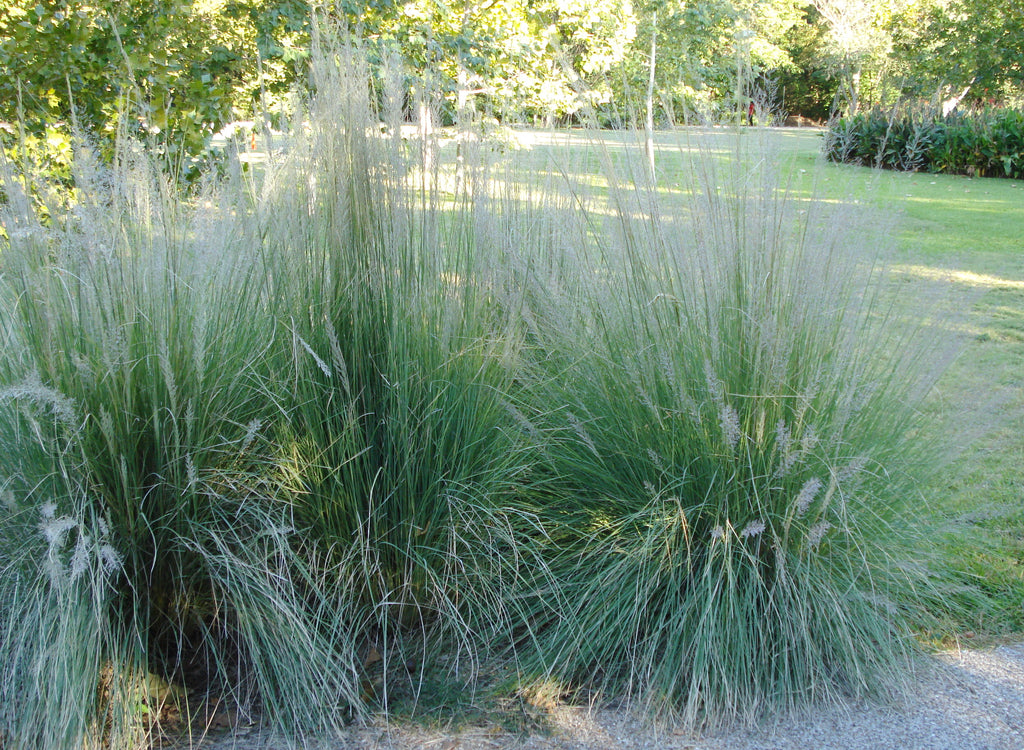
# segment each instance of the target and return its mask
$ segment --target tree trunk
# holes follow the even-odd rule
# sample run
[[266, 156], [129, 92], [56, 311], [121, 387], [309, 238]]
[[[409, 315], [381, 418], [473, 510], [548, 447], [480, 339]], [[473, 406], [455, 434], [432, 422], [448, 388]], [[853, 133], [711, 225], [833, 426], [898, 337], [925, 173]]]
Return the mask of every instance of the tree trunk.
[[657, 13], [655, 10], [652, 15], [652, 32], [649, 62], [649, 76], [645, 102], [646, 108], [646, 151], [651, 178], [653, 183], [655, 175], [654, 126], [654, 98], [657, 44]]
[[859, 64], [856, 64], [851, 74], [849, 86], [849, 94], [850, 102], [849, 107], [851, 116], [856, 115], [859, 108], [859, 91], [861, 75], [861, 69]]
[[957, 108], [959, 104], [969, 92], [974, 81], [972, 81], [958, 93], [955, 93], [951, 96], [943, 100], [941, 104], [943, 117], [947, 116]]

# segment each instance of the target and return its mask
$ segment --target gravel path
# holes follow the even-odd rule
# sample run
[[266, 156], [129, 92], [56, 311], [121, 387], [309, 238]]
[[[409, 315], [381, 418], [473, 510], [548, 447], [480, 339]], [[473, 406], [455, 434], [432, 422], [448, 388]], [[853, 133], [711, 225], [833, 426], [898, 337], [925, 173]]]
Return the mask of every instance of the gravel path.
[[[349, 729], [338, 737], [317, 744], [315, 750], [605, 750], [704, 750], [1024, 750], [1024, 643], [987, 650], [967, 650], [939, 655], [940, 667], [922, 681], [920, 692], [897, 709], [863, 705], [816, 712], [808, 717], [784, 719], [755, 730], [728, 731], [704, 736], [693, 736], [644, 728], [625, 714], [564, 707], [554, 710], [547, 718], [552, 730], [546, 735], [516, 736], [496, 727], [467, 729], [454, 733], [408, 726], [374, 726]], [[204, 750], [283, 750], [288, 745], [256, 730], [240, 728], [233, 734], [209, 739], [202, 746]]]

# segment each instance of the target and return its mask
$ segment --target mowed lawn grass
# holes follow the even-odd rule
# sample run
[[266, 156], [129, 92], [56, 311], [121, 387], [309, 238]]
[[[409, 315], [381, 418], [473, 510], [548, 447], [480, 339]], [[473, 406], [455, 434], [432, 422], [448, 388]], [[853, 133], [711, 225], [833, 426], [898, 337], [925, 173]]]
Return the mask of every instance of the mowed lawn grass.
[[[686, 189], [687, 177], [679, 172], [688, 162], [678, 154], [696, 148], [726, 160], [749, 140], [751, 150], [766, 146], [780, 156], [793, 201], [815, 196], [838, 202], [858, 201], [893, 225], [892, 247], [885, 253], [905, 291], [900, 296], [911, 315], [926, 316], [960, 341], [959, 354], [939, 382], [931, 401], [943, 427], [932, 439], [950, 449], [949, 461], [922, 491], [922, 512], [935, 523], [935, 541], [951, 568], [961, 573], [967, 597], [974, 589], [986, 593], [988, 602], [967, 609], [973, 613], [935, 636], [981, 642], [1024, 637], [1024, 181], [917, 173], [898, 173], [823, 162], [820, 151], [824, 131], [787, 129], [681, 129], [656, 134], [657, 188], [667, 201]], [[638, 134], [519, 131], [510, 139], [520, 161], [532, 165], [533, 174], [575, 170], [571, 177], [592, 187], [599, 203], [607, 186], [605, 163], [622, 164], [622, 179], [629, 178], [627, 153], [638, 154], [643, 145]]]
[[834, 171], [878, 181], [880, 193], [900, 218], [895, 263], [909, 278], [942, 284], [946, 298], [937, 305], [964, 339], [962, 352], [939, 383], [935, 396], [936, 406], [945, 410], [946, 432], [962, 436], [956, 441], [957, 455], [926, 489], [929, 508], [942, 532], [936, 542], [945, 545], [950, 565], [962, 569], [967, 583], [979, 586], [993, 598], [993, 609], [976, 611], [973, 621], [958, 623], [957, 633], [970, 639], [1018, 638], [1024, 630], [1024, 185], [1021, 181], [926, 174], [873, 174], [864, 168], [830, 167]]
[[900, 257], [911, 270], [949, 278], [956, 291], [973, 293], [971, 304], [957, 313], [967, 339], [962, 353], [941, 382], [939, 397], [945, 400], [956, 425], [959, 419], [967, 437], [959, 455], [929, 489], [934, 512], [953, 524], [945, 538], [952, 564], [960, 564], [1000, 604], [994, 612], [979, 612], [976, 622], [962, 625], [984, 636], [1020, 634], [1024, 629], [1024, 182], [1000, 179], [974, 179], [936, 175], [895, 175], [891, 178], [892, 202], [905, 215], [900, 236]]

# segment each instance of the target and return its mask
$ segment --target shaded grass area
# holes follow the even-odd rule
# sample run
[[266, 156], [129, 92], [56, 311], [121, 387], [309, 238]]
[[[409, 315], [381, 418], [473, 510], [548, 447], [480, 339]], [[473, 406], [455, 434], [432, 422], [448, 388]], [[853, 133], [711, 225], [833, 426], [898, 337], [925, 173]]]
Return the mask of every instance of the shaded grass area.
[[[935, 507], [952, 525], [944, 540], [951, 566], [961, 566], [977, 585], [993, 597], [994, 608], [976, 613], [975, 619], [961, 624], [956, 630], [985, 638], [997, 638], [1024, 631], [1024, 438], [1019, 425], [1024, 424], [1024, 383], [1020, 363], [1024, 361], [1024, 291], [994, 282], [970, 311], [972, 340], [943, 383], [943, 393], [954, 405], [958, 402], [975, 438], [954, 461], [951, 467], [931, 484]], [[1013, 271], [994, 262], [987, 267], [1006, 281], [1015, 282]], [[1019, 257], [1007, 254], [1007, 258], [1019, 263]]]
[[1024, 183], [1000, 179], [974, 179], [925, 175], [894, 175], [894, 201], [906, 217], [901, 239], [902, 253], [910, 265], [920, 265], [952, 280], [952, 287], [969, 290], [974, 299], [964, 310], [951, 309], [968, 337], [964, 351], [938, 385], [938, 395], [948, 411], [951, 425], [962, 427], [971, 438], [949, 467], [930, 484], [928, 494], [935, 514], [951, 523], [941, 542], [952, 569], [963, 569], [966, 579], [992, 596], [993, 607], [978, 609], [972, 619], [954, 624], [954, 635], [985, 639], [1016, 638], [1024, 631], [1024, 430], [1024, 369], [1024, 235]]

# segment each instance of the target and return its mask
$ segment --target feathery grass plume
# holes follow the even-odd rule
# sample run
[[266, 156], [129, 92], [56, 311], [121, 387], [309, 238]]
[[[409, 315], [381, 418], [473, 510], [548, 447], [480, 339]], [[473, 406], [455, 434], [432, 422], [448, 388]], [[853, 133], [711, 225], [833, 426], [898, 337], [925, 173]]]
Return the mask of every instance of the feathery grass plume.
[[816, 498], [818, 493], [822, 487], [822, 480], [817, 477], [812, 477], [805, 482], [796, 498], [795, 503], [797, 515], [801, 516], [806, 513]]
[[[892, 301], [878, 253], [885, 224], [865, 201], [847, 206], [798, 197], [779, 184], [776, 160], [753, 143], [758, 133], [694, 133], [690, 151], [681, 151], [675, 172], [693, 177], [676, 195], [655, 189], [643, 168], [621, 158], [609, 167], [611, 213], [600, 231], [593, 231], [556, 284], [580, 290], [577, 310], [545, 305], [542, 279], [531, 314], [550, 334], [543, 364], [557, 364], [531, 385], [529, 421], [550, 438], [544, 452], [545, 482], [534, 502], [549, 539], [545, 566], [521, 605], [532, 623], [518, 650], [524, 681], [556, 679], [568, 687], [597, 687], [658, 716], [678, 718], [688, 725], [722, 722], [844, 697], [887, 696], [906, 683], [917, 653], [901, 615], [931, 583], [898, 563], [914, 530], [910, 482], [929, 457], [916, 406], [941, 369], [937, 337], [908, 322]], [[586, 438], [558, 424], [567, 413], [587, 414]], [[898, 604], [896, 613], [879, 604], [879, 592]], [[859, 461], [871, 471], [844, 472]]]
[[[128, 657], [111, 616], [121, 575], [121, 556], [85, 484], [74, 450], [74, 435], [64, 417], [57, 415], [32, 392], [19, 401], [10, 397], [0, 401], [0, 467], [9, 501], [0, 513], [0, 662], [0, 721], [5, 743], [13, 747], [73, 747], [89, 737], [98, 746], [102, 733], [97, 725], [103, 713], [96, 701], [100, 675], [107, 659]], [[108, 729], [108, 734], [133, 744], [141, 737], [140, 727], [123, 724]]]

